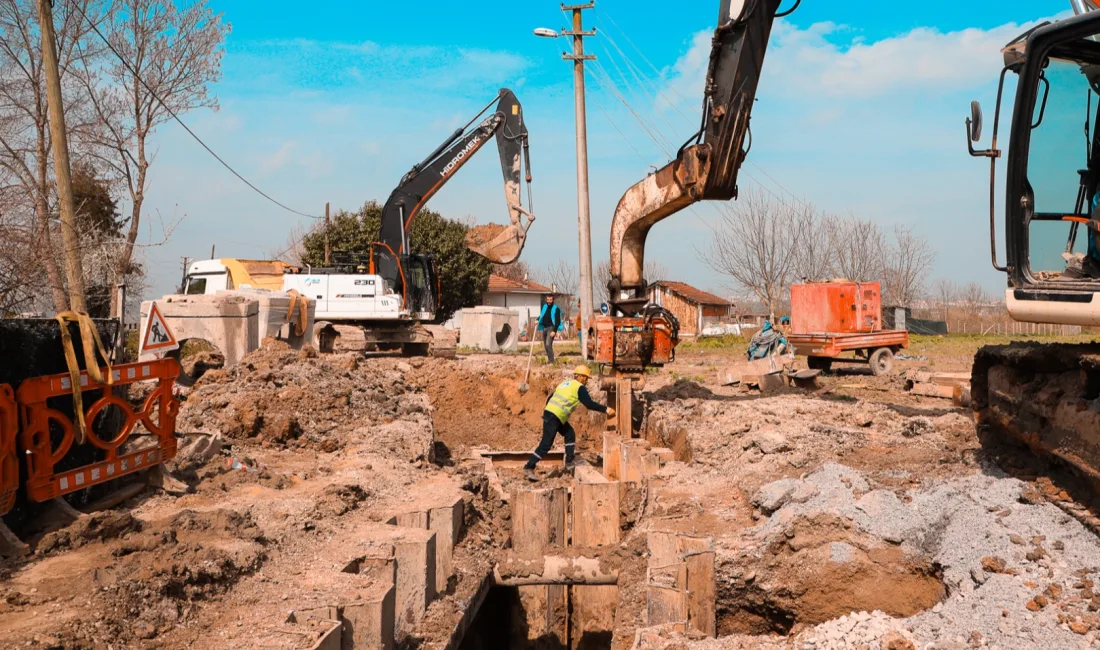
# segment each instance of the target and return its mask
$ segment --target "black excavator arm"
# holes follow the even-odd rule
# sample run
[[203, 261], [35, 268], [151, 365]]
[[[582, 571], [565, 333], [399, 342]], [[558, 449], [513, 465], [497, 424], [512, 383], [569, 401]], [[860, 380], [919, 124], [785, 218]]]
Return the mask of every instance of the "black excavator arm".
[[738, 172], [747, 152], [745, 145], [749, 122], [772, 25], [779, 11], [781, 0], [721, 0], [718, 26], [714, 34], [705, 85], [701, 128], [680, 148], [676, 159], [629, 189], [619, 201], [613, 218], [610, 251], [611, 277], [609, 289], [616, 316], [638, 315], [647, 301], [645, 294], [646, 280], [643, 276], [645, 242], [650, 228], [659, 221], [700, 200], [728, 200], [736, 197]]
[[529, 160], [528, 133], [524, 123], [522, 108], [512, 91], [502, 88], [495, 100], [496, 110], [475, 126], [469, 128], [493, 106], [492, 101], [465, 126], [457, 130], [422, 162], [416, 165], [404, 176], [383, 207], [379, 240], [398, 256], [409, 254], [408, 232], [411, 224], [425, 204], [448, 182], [461, 167], [495, 135], [503, 172], [505, 196], [511, 224], [504, 227], [492, 225], [475, 227], [467, 237], [467, 247], [496, 263], [509, 264], [517, 259], [524, 245], [527, 231], [534, 219], [530, 211], [523, 208], [520, 194], [521, 162], [525, 169], [529, 197], [531, 178]]

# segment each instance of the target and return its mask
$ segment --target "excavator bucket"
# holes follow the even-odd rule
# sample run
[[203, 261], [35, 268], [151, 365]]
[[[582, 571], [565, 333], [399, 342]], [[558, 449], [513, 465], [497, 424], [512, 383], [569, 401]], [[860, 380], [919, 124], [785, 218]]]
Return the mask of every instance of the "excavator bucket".
[[529, 222], [527, 227], [513, 225], [507, 226], [496, 224], [489, 224], [475, 227], [470, 229], [465, 238], [466, 244], [469, 249], [497, 264], [511, 264], [518, 259], [525, 244]]
[[[518, 259], [525, 244], [527, 231], [535, 217], [522, 207], [521, 192], [521, 181], [525, 178], [529, 189], [531, 180], [528, 146], [528, 135], [523, 119], [522, 109], [514, 94], [509, 89], [501, 89], [495, 115], [503, 121], [495, 132], [500, 158], [504, 184], [504, 193], [510, 221], [510, 225], [489, 224], [472, 228], [466, 236], [466, 243], [469, 249], [497, 264], [510, 264]], [[523, 223], [523, 216], [527, 216], [527, 224]], [[524, 175], [524, 163], [526, 163], [526, 175]]]

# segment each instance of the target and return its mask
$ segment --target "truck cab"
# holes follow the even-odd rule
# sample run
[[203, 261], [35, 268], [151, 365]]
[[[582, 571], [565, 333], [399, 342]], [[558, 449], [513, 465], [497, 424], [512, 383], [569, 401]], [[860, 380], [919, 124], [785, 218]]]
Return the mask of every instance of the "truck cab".
[[190, 295], [214, 295], [221, 291], [240, 289], [261, 289], [275, 291], [295, 291], [315, 301], [317, 321], [349, 322], [362, 321], [424, 321], [434, 319], [434, 301], [425, 301], [417, 292], [421, 284], [430, 289], [429, 281], [434, 278], [430, 265], [410, 264], [410, 278], [422, 278], [422, 283], [412, 282], [401, 290], [413, 295], [398, 293], [380, 275], [369, 272], [369, 265], [357, 262], [339, 263], [331, 267], [296, 267], [279, 261], [245, 260], [224, 258], [198, 261], [189, 266], [184, 282], [184, 293]]

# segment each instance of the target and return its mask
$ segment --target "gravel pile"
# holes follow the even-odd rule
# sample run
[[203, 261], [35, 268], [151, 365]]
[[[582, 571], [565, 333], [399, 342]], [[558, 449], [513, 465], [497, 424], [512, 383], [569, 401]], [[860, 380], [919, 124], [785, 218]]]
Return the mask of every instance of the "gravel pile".
[[[1093, 595], [1094, 580], [1100, 571], [1100, 547], [1094, 534], [1053, 505], [1033, 497], [1029, 485], [988, 468], [984, 474], [932, 483], [914, 492], [900, 495], [884, 490], [868, 491], [868, 482], [856, 471], [832, 462], [801, 480], [763, 487], [756, 500], [775, 508], [778, 494], [790, 496], [762, 523], [761, 532], [779, 531], [798, 517], [826, 513], [850, 520], [859, 530], [933, 559], [942, 569], [948, 597], [933, 609], [895, 622], [914, 636], [919, 648], [992, 647], [1007, 649], [1100, 647], [1096, 631], [1100, 626], [1100, 597]], [[801, 637], [807, 641], [836, 639], [833, 621], [818, 627]], [[821, 645], [819, 641], [812, 648], [859, 647], [844, 645]], [[803, 499], [789, 498], [797, 493], [813, 495]]]

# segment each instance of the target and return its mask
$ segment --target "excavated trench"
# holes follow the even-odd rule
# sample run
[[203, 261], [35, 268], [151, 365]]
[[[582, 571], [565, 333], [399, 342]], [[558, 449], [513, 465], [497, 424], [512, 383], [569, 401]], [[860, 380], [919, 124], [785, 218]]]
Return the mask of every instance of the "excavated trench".
[[[947, 596], [942, 568], [926, 557], [857, 530], [850, 522], [830, 515], [798, 518], [770, 542], [753, 552], [716, 554], [712, 607], [715, 635], [791, 636], [803, 629], [853, 613], [879, 611], [894, 617], [909, 617], [932, 608]], [[615, 622], [616, 608], [631, 608], [636, 628], [647, 625], [647, 586], [653, 578], [652, 541], [650, 552], [643, 555], [650, 568], [630, 577], [630, 588], [608, 587], [594, 604], [577, 592], [595, 588], [578, 586], [494, 587], [489, 591], [458, 647], [462, 650], [497, 648], [532, 649], [582, 648], [592, 650], [611, 648], [614, 634], [628, 632]], [[464, 385], [461, 395], [448, 385], [425, 385], [433, 400], [438, 449], [457, 456], [459, 447], [522, 450], [533, 445], [537, 438], [537, 418], [556, 377], [542, 375], [533, 376], [529, 393], [517, 393], [513, 377], [482, 375]], [[640, 428], [651, 447], [671, 450], [672, 459], [690, 464], [700, 452], [692, 448], [688, 429], [676, 419], [648, 418], [646, 397], [636, 402]], [[509, 466], [500, 455], [495, 479], [513, 496], [511, 518], [497, 523], [512, 530], [512, 547], [516, 548], [515, 527], [526, 525], [516, 511], [515, 496], [520, 492], [566, 490], [571, 477], [551, 471], [542, 483], [532, 486], [520, 479], [517, 454]], [[578, 424], [578, 452], [596, 462], [602, 451], [602, 420], [581, 418]], [[643, 531], [659, 529], [662, 523], [639, 518], [641, 502], [628, 505], [626, 496], [618, 519], [628, 536], [631, 526]], [[602, 621], [601, 629], [585, 630], [589, 617]], [[723, 534], [732, 526], [739, 528], [753, 524], [725, 520]], [[646, 532], [634, 536], [645, 546]], [[736, 517], [750, 518], [747, 510]]]

